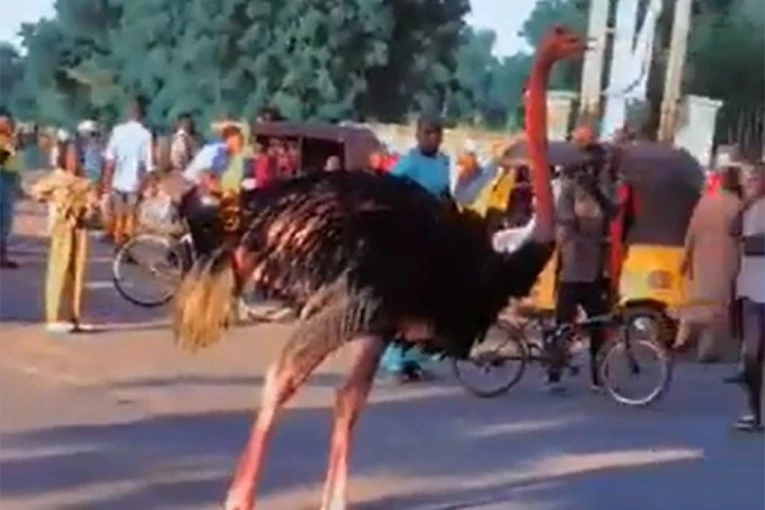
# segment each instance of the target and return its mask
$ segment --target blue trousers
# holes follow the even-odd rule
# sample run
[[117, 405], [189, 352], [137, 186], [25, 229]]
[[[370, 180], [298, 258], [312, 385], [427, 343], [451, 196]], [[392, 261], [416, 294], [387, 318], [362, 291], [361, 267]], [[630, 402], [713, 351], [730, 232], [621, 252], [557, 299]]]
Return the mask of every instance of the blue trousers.
[[0, 241], [6, 242], [12, 230], [14, 211], [14, 206], [17, 198], [19, 183], [19, 174], [0, 169]]
[[381, 360], [381, 368], [388, 373], [395, 374], [401, 373], [407, 364], [422, 364], [430, 358], [422, 352], [418, 347], [413, 347], [404, 352], [403, 348], [395, 344], [390, 344], [384, 353]]

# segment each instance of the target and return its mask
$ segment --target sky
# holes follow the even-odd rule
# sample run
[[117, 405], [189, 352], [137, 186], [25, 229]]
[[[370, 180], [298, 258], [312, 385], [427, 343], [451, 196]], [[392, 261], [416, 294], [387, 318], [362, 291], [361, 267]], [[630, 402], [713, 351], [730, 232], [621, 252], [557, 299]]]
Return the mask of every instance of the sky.
[[[510, 55], [520, 50], [528, 49], [525, 41], [517, 35], [523, 23], [530, 13], [537, 0], [471, 0], [472, 12], [467, 18], [469, 23], [478, 28], [489, 28], [495, 30], [498, 36], [495, 51], [497, 55]], [[17, 34], [22, 23], [36, 21], [42, 17], [51, 17], [54, 11], [53, 7], [55, 0], [23, 0], [14, 4], [12, 9], [5, 9], [0, 19], [0, 41], [10, 41], [18, 45], [20, 41]]]

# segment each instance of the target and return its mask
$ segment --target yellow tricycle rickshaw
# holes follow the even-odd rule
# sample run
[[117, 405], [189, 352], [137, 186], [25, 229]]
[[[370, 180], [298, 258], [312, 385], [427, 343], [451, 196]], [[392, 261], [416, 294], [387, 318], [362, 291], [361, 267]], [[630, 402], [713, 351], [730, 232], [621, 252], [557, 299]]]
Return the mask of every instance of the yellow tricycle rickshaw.
[[[665, 343], [672, 342], [675, 327], [674, 312], [688, 306], [684, 281], [680, 271], [685, 235], [693, 209], [703, 190], [704, 174], [698, 162], [687, 152], [664, 144], [641, 142], [619, 147], [616, 161], [623, 182], [620, 187], [620, 213], [611, 230], [611, 250], [620, 263], [610, 264], [616, 268], [615, 304], [634, 311], [638, 315], [648, 315], [658, 318], [660, 330], [654, 333]], [[494, 211], [506, 211], [513, 208], [512, 199], [517, 185], [518, 169], [525, 164], [525, 144], [521, 141], [507, 149], [502, 163], [504, 167], [470, 207], [488, 216]], [[523, 308], [537, 315], [553, 316], [556, 300], [558, 258], [556, 253], [544, 269]], [[551, 166], [576, 165], [586, 161], [586, 154], [570, 142], [549, 142], [548, 159]]]

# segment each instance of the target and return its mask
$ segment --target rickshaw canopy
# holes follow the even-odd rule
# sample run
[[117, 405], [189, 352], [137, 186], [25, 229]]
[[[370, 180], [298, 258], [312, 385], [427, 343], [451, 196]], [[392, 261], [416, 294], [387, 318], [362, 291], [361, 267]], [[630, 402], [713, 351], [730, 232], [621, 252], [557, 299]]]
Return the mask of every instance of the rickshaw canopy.
[[619, 159], [619, 168], [626, 182], [631, 186], [636, 202], [636, 212], [633, 224], [627, 234], [627, 244], [652, 244], [676, 246], [683, 245], [687, 228], [695, 206], [701, 195], [704, 184], [704, 173], [698, 162], [686, 150], [659, 143], [638, 143], [621, 148]]
[[340, 125], [313, 123], [284, 122], [280, 121], [255, 123], [252, 127], [252, 135], [257, 138], [286, 138], [297, 139], [302, 148], [305, 141], [325, 142], [342, 145], [343, 158], [345, 169], [362, 169], [368, 165], [369, 156], [380, 147], [380, 143], [373, 131], [366, 127], [357, 125]]
[[[627, 244], [652, 244], [676, 246], [682, 245], [692, 212], [702, 192], [704, 184], [704, 173], [698, 162], [686, 151], [667, 144], [650, 142], [638, 142], [619, 147], [616, 159], [622, 179], [632, 188], [637, 208], [636, 215], [627, 235]], [[588, 154], [571, 142], [553, 141], [548, 144], [548, 161], [552, 166], [585, 164]], [[521, 141], [507, 148], [503, 156], [503, 164], [519, 164], [528, 160], [528, 151], [526, 141]]]
[[[549, 164], [553, 166], [583, 164], [587, 159], [587, 154], [572, 143], [564, 141], [549, 141], [547, 148], [547, 156]], [[528, 151], [528, 146], [525, 140], [521, 140], [507, 147], [502, 156], [502, 163], [508, 165], [528, 163], [529, 156]]]

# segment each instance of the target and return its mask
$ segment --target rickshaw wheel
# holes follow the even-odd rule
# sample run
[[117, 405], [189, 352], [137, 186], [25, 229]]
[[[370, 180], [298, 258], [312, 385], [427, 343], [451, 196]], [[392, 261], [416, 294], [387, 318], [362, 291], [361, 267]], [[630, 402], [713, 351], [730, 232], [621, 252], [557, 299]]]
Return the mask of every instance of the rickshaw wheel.
[[[609, 340], [599, 352], [597, 363], [599, 374], [606, 390], [610, 396], [620, 404], [631, 406], [647, 406], [657, 401], [664, 395], [670, 384], [673, 370], [673, 358], [665, 342], [667, 318], [661, 311], [651, 307], [634, 307], [623, 310], [622, 325], [619, 329], [619, 335]], [[646, 371], [650, 386], [639, 394], [628, 390], [623, 380], [617, 380], [617, 372], [621, 369], [626, 369], [626, 375], [634, 381], [641, 376], [646, 380]], [[646, 353], [652, 357], [651, 361], [644, 359]], [[629, 343], [625, 334], [630, 331]]]

